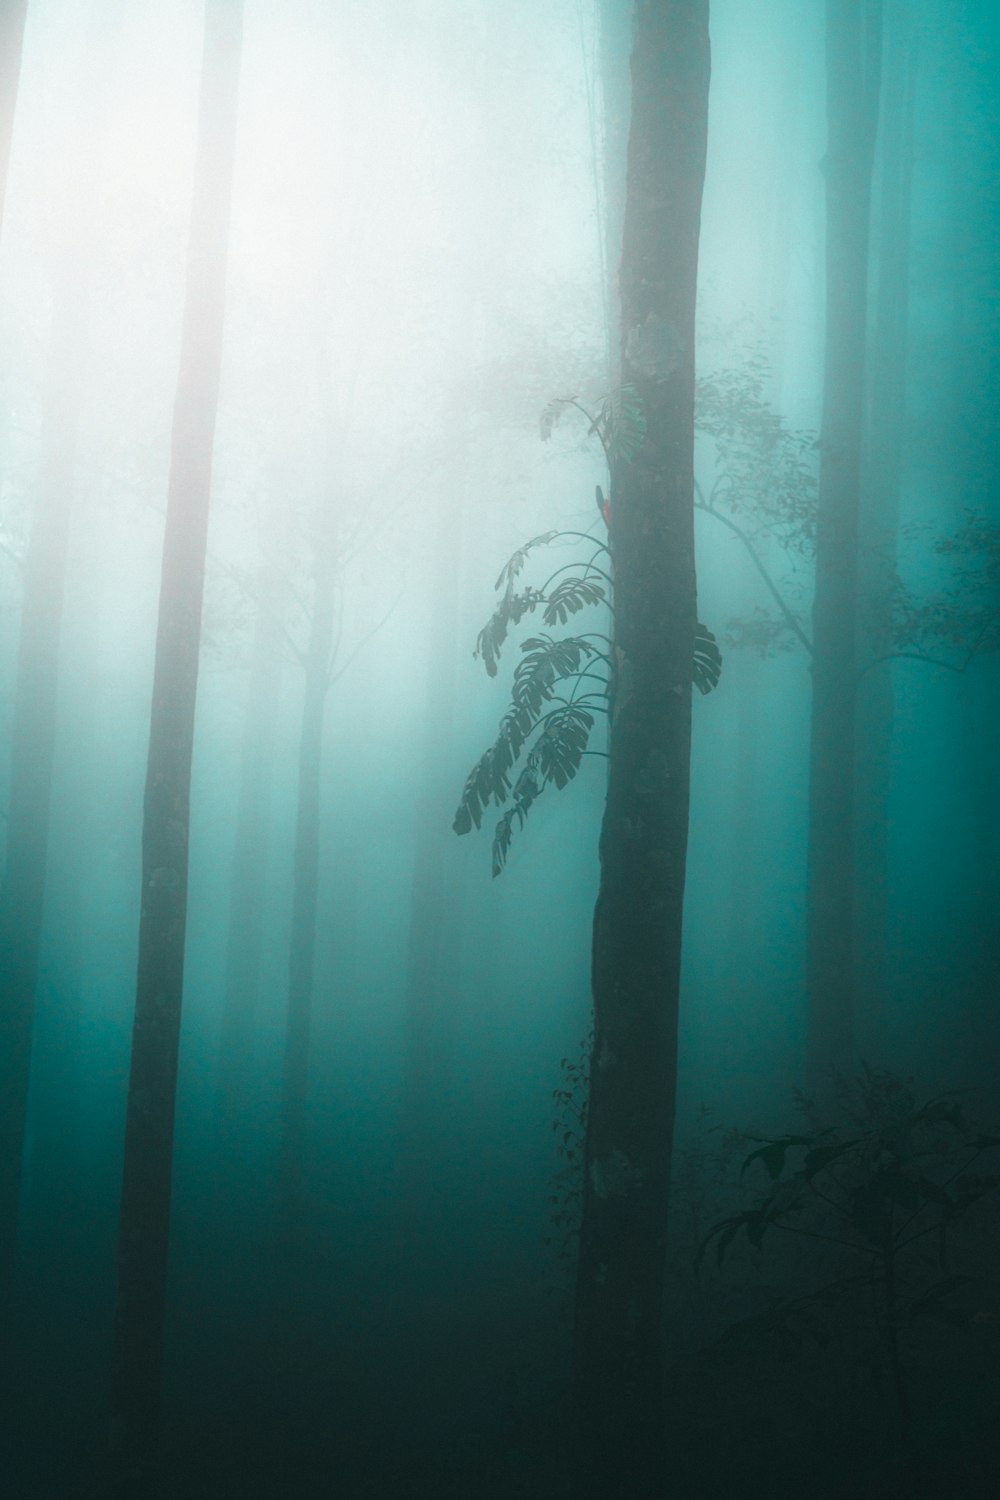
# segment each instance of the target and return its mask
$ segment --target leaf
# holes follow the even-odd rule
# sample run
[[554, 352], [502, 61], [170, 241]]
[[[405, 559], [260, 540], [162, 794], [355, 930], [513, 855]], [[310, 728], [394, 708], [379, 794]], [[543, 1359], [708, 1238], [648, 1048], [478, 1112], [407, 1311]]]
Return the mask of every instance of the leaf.
[[750, 1212], [745, 1216], [747, 1237], [752, 1246], [757, 1249], [761, 1248], [764, 1233], [772, 1217], [767, 1206]]
[[780, 1177], [785, 1165], [785, 1158], [789, 1149], [794, 1146], [812, 1146], [815, 1136], [790, 1135], [772, 1140], [768, 1139], [765, 1145], [752, 1152], [745, 1158], [741, 1170], [741, 1176], [754, 1160], [761, 1160], [773, 1181]]
[[473, 656], [482, 658], [488, 676], [496, 676], [500, 650], [506, 638], [510, 626], [517, 624], [524, 615], [533, 611], [540, 604], [545, 602], [545, 596], [535, 588], [529, 588], [517, 594], [509, 583], [507, 589], [497, 605], [491, 618], [478, 634]]
[[590, 430], [598, 433], [604, 445], [609, 464], [612, 468], [619, 463], [630, 463], [641, 447], [646, 431], [646, 420], [641, 401], [634, 386], [624, 385], [614, 389], [603, 398]]
[[525, 565], [529, 552], [539, 546], [548, 544], [560, 534], [557, 530], [552, 530], [529, 540], [513, 553], [499, 575], [495, 584], [495, 591], [512, 584]]
[[700, 1243], [694, 1261], [694, 1271], [698, 1271], [708, 1248], [713, 1240], [717, 1241], [716, 1248], [716, 1264], [720, 1266], [725, 1253], [748, 1216], [744, 1213], [723, 1219], [711, 1227]]
[[512, 695], [515, 706], [525, 708], [537, 716], [545, 702], [550, 699], [558, 681], [576, 674], [584, 663], [598, 655], [597, 647], [582, 637], [570, 637], [559, 639], [543, 636], [530, 638], [522, 643], [523, 658], [515, 672]]
[[571, 703], [556, 711], [548, 718], [534, 752], [544, 782], [553, 782], [560, 790], [576, 775], [594, 723], [594, 714], [576, 704]]
[[573, 575], [565, 578], [550, 592], [542, 620], [548, 626], [566, 623], [570, 615], [576, 614], [585, 607], [603, 602], [606, 596], [604, 587], [595, 578]]
[[511, 807], [497, 823], [492, 848], [492, 872], [495, 879], [502, 872], [508, 857], [516, 820], [518, 828], [523, 827], [530, 808], [545, 786], [551, 782], [561, 789], [574, 777], [581, 761], [594, 720], [593, 715], [578, 704], [570, 703], [552, 712], [545, 721], [513, 789]]
[[702, 694], [707, 694], [717, 685], [721, 675], [722, 657], [715, 635], [700, 622], [697, 622], [695, 632], [693, 668], [693, 682]]
[[484, 810], [491, 800], [499, 805], [505, 802], [510, 791], [510, 774], [519, 755], [536, 722], [541, 705], [536, 709], [524, 704], [515, 704], [508, 709], [502, 718], [494, 745], [485, 751], [468, 776], [452, 826], [459, 835], [470, 831], [471, 826], [480, 827]]
[[541, 411], [539, 422], [542, 442], [548, 441], [567, 404], [576, 398], [552, 398]]

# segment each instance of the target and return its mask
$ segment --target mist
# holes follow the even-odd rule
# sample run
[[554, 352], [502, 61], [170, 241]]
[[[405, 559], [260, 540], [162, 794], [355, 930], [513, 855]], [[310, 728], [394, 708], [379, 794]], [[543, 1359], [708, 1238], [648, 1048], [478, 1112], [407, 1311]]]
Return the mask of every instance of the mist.
[[[691, 0], [687, 7], [592, 0], [371, 0], [364, 6], [303, 0], [21, 0], [0, 23], [0, 1471], [10, 1500], [246, 1497], [922, 1496], [997, 1494], [1000, 956], [998, 351], [1000, 23], [987, 0]], [[655, 1316], [642, 1312], [657, 1370], [637, 1397], [607, 1344], [608, 1432], [589, 1478], [586, 1394], [602, 1377], [586, 1338], [592, 1198], [627, 1201], [642, 1172], [596, 1141], [591, 1086], [608, 1057], [599, 918], [613, 856], [617, 735], [631, 708], [629, 485], [662, 459], [657, 394], [676, 379], [694, 417], [688, 457], [670, 457], [693, 538], [690, 600], [663, 602], [664, 638], [685, 666], [652, 696], [691, 715], [681, 834], [659, 836], [680, 927], [667, 1029], [635, 1040], [670, 1076], [663, 1098]], [[638, 333], [627, 312], [647, 178], [630, 47], [646, 12], [706, 16], [712, 47], [691, 352], [651, 313]], [[613, 908], [641, 935], [668, 920], [654, 895]], [[838, 105], [836, 67], [858, 70]]]

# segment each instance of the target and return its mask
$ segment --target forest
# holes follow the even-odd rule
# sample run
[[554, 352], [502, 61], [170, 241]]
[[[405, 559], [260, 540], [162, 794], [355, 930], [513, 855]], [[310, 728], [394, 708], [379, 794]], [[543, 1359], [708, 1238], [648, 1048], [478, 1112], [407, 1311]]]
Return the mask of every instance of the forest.
[[0, 1494], [19, 1500], [947, 1500], [1000, 1495], [1000, 135], [1000, 11], [988, 0], [517, 0], [7, 0], [0, 7]]

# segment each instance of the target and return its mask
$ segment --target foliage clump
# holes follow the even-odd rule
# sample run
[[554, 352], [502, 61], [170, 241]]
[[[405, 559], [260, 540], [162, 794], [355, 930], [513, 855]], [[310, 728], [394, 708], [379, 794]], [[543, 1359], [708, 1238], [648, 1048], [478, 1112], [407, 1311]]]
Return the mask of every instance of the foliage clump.
[[[729, 1324], [721, 1338], [724, 1346], [762, 1344], [783, 1360], [799, 1357], [808, 1349], [823, 1352], [851, 1341], [854, 1362], [864, 1358], [874, 1372], [885, 1376], [904, 1453], [914, 1444], [909, 1357], [924, 1325], [943, 1325], [962, 1332], [973, 1326], [969, 1292], [974, 1282], [959, 1254], [969, 1220], [1000, 1192], [1000, 1174], [983, 1167], [1000, 1145], [1000, 1137], [979, 1130], [953, 1095], [940, 1095], [919, 1104], [911, 1087], [886, 1071], [866, 1069], [844, 1102], [843, 1120], [774, 1137], [755, 1137], [741, 1171], [766, 1175], [753, 1204], [716, 1222], [702, 1238], [695, 1265], [701, 1271], [708, 1253], [718, 1269], [743, 1242], [764, 1266], [778, 1259], [781, 1281], [757, 1290], [761, 1307]], [[781, 1260], [780, 1241], [797, 1245], [795, 1261]]]
[[[492, 848], [492, 873], [499, 876], [506, 863], [515, 827], [522, 827], [534, 802], [548, 784], [561, 790], [575, 778], [586, 754], [605, 755], [588, 747], [597, 716], [611, 716], [616, 675], [610, 636], [606, 630], [559, 636], [542, 633], [524, 640], [512, 684], [511, 702], [501, 719], [495, 742], [482, 754], [468, 775], [452, 825], [458, 835], [480, 827], [488, 805], [511, 804], [497, 822]], [[482, 660], [488, 676], [497, 676], [500, 655], [511, 629], [539, 610], [544, 627], [564, 626], [583, 611], [601, 607], [613, 616], [613, 546], [589, 532], [551, 530], [529, 540], [512, 554], [496, 579], [497, 605], [477, 637], [474, 656]], [[574, 408], [588, 418], [588, 435], [600, 439], [613, 486], [617, 466], [631, 462], [643, 442], [646, 428], [644, 412], [633, 388], [625, 385], [605, 395], [593, 415], [575, 397], [557, 398], [547, 404], [539, 420], [542, 439], [547, 440], [566, 409]], [[722, 659], [715, 636], [701, 623], [697, 624], [692, 659], [692, 682], [704, 694], [719, 681]], [[557, 568], [539, 585], [518, 586], [527, 562], [540, 549], [566, 540], [580, 544], [581, 558]], [[595, 494], [602, 523], [608, 527], [611, 513], [599, 485]]]

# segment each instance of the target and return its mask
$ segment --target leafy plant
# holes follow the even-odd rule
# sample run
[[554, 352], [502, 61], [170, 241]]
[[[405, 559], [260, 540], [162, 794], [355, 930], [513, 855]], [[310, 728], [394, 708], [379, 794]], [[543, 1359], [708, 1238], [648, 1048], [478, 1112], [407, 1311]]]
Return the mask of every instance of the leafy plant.
[[[608, 715], [614, 682], [609, 634], [595, 631], [569, 636], [535, 635], [521, 643], [522, 657], [514, 672], [511, 701], [500, 722], [495, 742], [484, 751], [467, 777], [452, 827], [460, 835], [480, 827], [488, 805], [511, 804], [497, 822], [492, 847], [492, 875], [500, 875], [506, 863], [515, 827], [522, 828], [537, 797], [550, 783], [560, 790], [575, 778], [585, 755], [606, 753], [589, 749], [590, 735], [599, 715]], [[544, 627], [564, 626], [583, 611], [603, 606], [613, 613], [612, 554], [609, 545], [586, 531], [548, 531], [527, 541], [512, 554], [496, 579], [497, 606], [477, 637], [474, 655], [482, 660], [488, 676], [497, 676], [500, 655], [512, 628], [539, 610]], [[567, 408], [576, 408], [588, 419], [588, 434], [599, 437], [613, 481], [617, 465], [631, 462], [645, 435], [645, 417], [633, 387], [623, 386], [607, 394], [593, 415], [574, 397], [553, 399], [541, 414], [541, 435], [545, 441]], [[519, 585], [523, 571], [535, 551], [564, 540], [578, 541], [589, 555], [555, 569], [541, 585]], [[693, 649], [692, 680], [701, 693], [708, 693], [719, 681], [723, 659], [714, 634], [698, 622]], [[603, 491], [596, 490], [599, 513], [607, 520]]]
[[942, 575], [938, 586], [919, 592], [906, 583], [899, 568], [890, 570], [888, 587], [883, 595], [872, 601], [870, 625], [873, 636], [890, 647], [878, 661], [903, 657], [926, 661], [956, 672], [963, 672], [975, 658], [1000, 651], [1000, 527], [980, 511], [968, 508], [953, 532], [928, 537], [926, 525], [910, 525], [903, 530], [902, 544], [919, 543], [925, 567], [929, 542], [931, 555], [941, 560], [937, 566]]
[[889, 1372], [902, 1440], [907, 1447], [912, 1437], [910, 1405], [903, 1359], [903, 1340], [916, 1324], [929, 1319], [964, 1327], [966, 1315], [955, 1299], [971, 1278], [954, 1269], [949, 1258], [953, 1233], [975, 1206], [1000, 1188], [1000, 1175], [980, 1172], [979, 1159], [1000, 1145], [1000, 1137], [979, 1132], [953, 1097], [941, 1096], [918, 1105], [910, 1089], [887, 1073], [866, 1069], [856, 1087], [857, 1106], [846, 1123], [759, 1139], [743, 1163], [743, 1174], [755, 1167], [765, 1172], [768, 1184], [753, 1207], [719, 1220], [704, 1236], [695, 1261], [699, 1269], [710, 1247], [718, 1267], [741, 1237], [758, 1253], [781, 1235], [798, 1237], [814, 1274], [804, 1290], [731, 1325], [724, 1336], [729, 1342], [767, 1336], [783, 1356], [797, 1355], [807, 1340], [825, 1349], [846, 1306], [865, 1309]]

